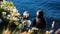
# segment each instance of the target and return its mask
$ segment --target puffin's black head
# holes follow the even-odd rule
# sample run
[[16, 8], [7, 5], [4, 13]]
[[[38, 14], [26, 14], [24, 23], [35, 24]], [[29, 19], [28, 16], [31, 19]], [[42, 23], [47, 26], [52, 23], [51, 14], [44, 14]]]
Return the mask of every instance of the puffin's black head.
[[43, 16], [43, 11], [42, 10], [38, 10], [37, 12], [37, 16], [38, 18], [42, 18]]

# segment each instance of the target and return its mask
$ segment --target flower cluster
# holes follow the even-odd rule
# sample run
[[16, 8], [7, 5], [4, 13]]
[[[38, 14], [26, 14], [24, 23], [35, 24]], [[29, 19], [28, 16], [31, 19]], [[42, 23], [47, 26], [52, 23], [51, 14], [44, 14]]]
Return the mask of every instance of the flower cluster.
[[8, 19], [16, 21], [19, 21], [18, 16], [19, 18], [20, 14], [12, 2], [10, 1], [6, 2], [8, 1], [3, 1], [2, 3], [1, 1], [0, 10], [1, 15], [4, 19], [4, 16], [7, 20]]
[[6, 28], [8, 28], [8, 30], [12, 23], [13, 23], [18, 26], [20, 27], [22, 25], [20, 24], [21, 18], [22, 18], [20, 14], [14, 5], [11, 1], [3, 1], [2, 3], [1, 1], [0, 8], [0, 17], [1, 15], [0, 19], [0, 23], [5, 23], [5, 25], [8, 21], [8, 23]]

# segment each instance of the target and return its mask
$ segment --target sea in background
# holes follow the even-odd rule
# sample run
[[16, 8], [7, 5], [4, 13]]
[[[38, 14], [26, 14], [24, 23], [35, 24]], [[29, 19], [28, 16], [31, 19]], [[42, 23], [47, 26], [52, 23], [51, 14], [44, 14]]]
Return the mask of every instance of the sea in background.
[[46, 29], [49, 30], [51, 29], [52, 20], [55, 20], [56, 21], [54, 29], [56, 30], [59, 26], [60, 27], [59, 23], [60, 25], [60, 23], [57, 22], [60, 22], [60, 0], [9, 0], [7, 1], [12, 1], [21, 14], [23, 14], [24, 11], [29, 11], [30, 15], [29, 19], [33, 20], [31, 19], [34, 18], [36, 14], [37, 10], [42, 9], [44, 12], [44, 19], [45, 17], [47, 24], [46, 22], [47, 26], [46, 24]]

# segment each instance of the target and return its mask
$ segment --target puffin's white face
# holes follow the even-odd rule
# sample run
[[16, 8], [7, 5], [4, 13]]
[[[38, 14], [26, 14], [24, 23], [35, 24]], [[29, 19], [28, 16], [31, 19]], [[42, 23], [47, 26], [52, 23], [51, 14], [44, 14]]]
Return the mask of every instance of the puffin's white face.
[[29, 17], [29, 14], [26, 10], [23, 14], [23, 16], [27, 17], [25, 18]]
[[39, 9], [36, 14], [37, 15], [39, 15]]

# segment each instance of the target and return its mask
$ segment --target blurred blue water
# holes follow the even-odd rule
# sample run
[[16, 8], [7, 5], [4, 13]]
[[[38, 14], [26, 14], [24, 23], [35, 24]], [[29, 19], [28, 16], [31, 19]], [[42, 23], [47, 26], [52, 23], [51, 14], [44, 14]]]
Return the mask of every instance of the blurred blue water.
[[45, 17], [51, 17], [51, 16], [55, 18], [60, 18], [60, 0], [10, 0], [13, 1], [14, 4], [17, 8], [21, 14], [26, 10], [29, 11], [31, 17], [35, 17], [33, 16], [35, 15], [37, 10], [40, 9], [42, 9], [44, 12]]
[[[21, 14], [26, 10], [29, 11], [30, 14], [30, 18], [34, 18], [35, 15], [36, 15], [36, 12], [38, 9], [42, 9], [44, 11], [44, 16], [45, 18], [47, 17], [48, 18], [52, 17], [56, 19], [60, 19], [60, 0], [10, 0], [13, 1], [14, 5], [15, 5]], [[52, 21], [49, 22], [47, 22], [47, 27], [49, 29], [51, 28]], [[56, 24], [56, 27], [55, 28], [57, 27], [58, 28], [57, 24]], [[48, 25], [50, 25], [50, 27]], [[58, 23], [56, 22], [56, 23]], [[60, 26], [60, 25], [59, 25]]]

